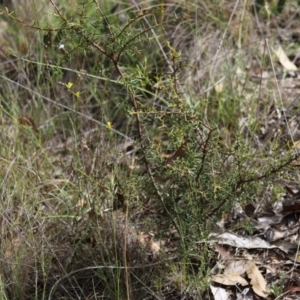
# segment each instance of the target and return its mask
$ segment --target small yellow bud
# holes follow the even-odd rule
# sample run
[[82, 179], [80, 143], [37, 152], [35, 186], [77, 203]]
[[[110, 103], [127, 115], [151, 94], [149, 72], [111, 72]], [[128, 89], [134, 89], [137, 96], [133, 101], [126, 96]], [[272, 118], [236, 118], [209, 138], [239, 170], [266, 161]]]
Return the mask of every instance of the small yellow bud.
[[72, 82], [68, 82], [66, 85], [67, 88], [70, 89], [72, 88], [73, 84]]

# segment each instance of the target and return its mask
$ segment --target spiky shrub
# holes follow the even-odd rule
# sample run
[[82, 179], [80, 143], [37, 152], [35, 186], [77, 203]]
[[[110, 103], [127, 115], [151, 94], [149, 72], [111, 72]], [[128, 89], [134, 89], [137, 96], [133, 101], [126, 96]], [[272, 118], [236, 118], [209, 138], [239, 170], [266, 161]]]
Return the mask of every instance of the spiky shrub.
[[[14, 206], [29, 207], [22, 216], [30, 216], [21, 239], [31, 241], [31, 247], [20, 248], [14, 256], [19, 265], [34, 266], [25, 270], [3, 265], [5, 282], [11, 277], [17, 288], [21, 277], [28, 283], [17, 290], [12, 284], [7, 288], [10, 298], [32, 299], [34, 293], [38, 299], [49, 297], [72, 297], [76, 294], [110, 298], [145, 299], [148, 294], [159, 294], [163, 275], [169, 279], [177, 272], [181, 274], [174, 284], [182, 283], [188, 274], [202, 282], [206, 281], [206, 267], [210, 252], [204, 243], [219, 217], [232, 209], [237, 202], [246, 203], [280, 172], [285, 170], [297, 157], [291, 151], [283, 155], [275, 143], [266, 147], [268, 154], [253, 149], [250, 141], [243, 138], [244, 132], [239, 130], [237, 117], [240, 113], [240, 95], [224, 90], [225, 100], [217, 93], [193, 101], [187, 98], [182, 75], [191, 69], [183, 54], [162, 36], [156, 36], [165, 26], [184, 21], [183, 14], [178, 22], [178, 10], [165, 24], [163, 4], [148, 10], [133, 11], [127, 4], [117, 13], [118, 5], [111, 10], [93, 1], [74, 2], [73, 14], [51, 1], [53, 12], [51, 26], [32, 26], [4, 11], [6, 15], [41, 33], [40, 40], [46, 43], [46, 64], [41, 61], [24, 62], [26, 66], [39, 65], [38, 75], [27, 87], [25, 95], [45, 98], [50, 104], [39, 117], [55, 117], [43, 138], [22, 125], [19, 140], [11, 141], [6, 137], [6, 143], [11, 143], [23, 163], [30, 152], [36, 151], [36, 162], [29, 166], [40, 182], [53, 177], [51, 170], [58, 166], [44, 154], [44, 148], [55, 128], [59, 127], [65, 135], [73, 136], [74, 142], [64, 148], [64, 158], [61, 166], [66, 173], [66, 184], [56, 183], [35, 190], [36, 194], [24, 191], [31, 181], [23, 180], [14, 191], [17, 195]], [[177, 238], [171, 245], [178, 251], [173, 263], [162, 272], [160, 266], [166, 257], [162, 254], [157, 264], [145, 267], [145, 248], [141, 248], [135, 236], [130, 242], [131, 222], [142, 223], [140, 227], [154, 230], [157, 236], [165, 239], [168, 233], [175, 230]], [[130, 136], [135, 142], [135, 163], [128, 167], [117, 163], [114, 155], [107, 155], [112, 145], [118, 143], [120, 136]], [[85, 134], [86, 119], [101, 126], [92, 143], [80, 142], [79, 136]], [[82, 197], [86, 198], [91, 210], [86, 214], [74, 204]], [[21, 232], [20, 224], [14, 219], [3, 224], [10, 231], [12, 226], [17, 233]], [[38, 114], [41, 103], [36, 99], [30, 108]], [[139, 211], [149, 205], [156, 218]], [[48, 213], [42, 212], [35, 202], [43, 202], [47, 207]], [[112, 214], [101, 214], [108, 207], [122, 211]], [[14, 109], [6, 105], [6, 114], [14, 117]], [[224, 100], [232, 104], [230, 108], [219, 109]], [[224, 140], [224, 128], [230, 135], [230, 143]], [[31, 231], [35, 222], [39, 223], [37, 234]], [[32, 124], [21, 119], [19, 123], [34, 128]], [[20, 181], [20, 172], [15, 172], [15, 182]], [[36, 278], [34, 288], [29, 290], [32, 278]], [[56, 107], [64, 108], [68, 113], [61, 114]], [[80, 93], [71, 87], [74, 80]], [[60, 97], [57, 103], [50, 97]], [[16, 237], [5, 238], [20, 242]], [[11, 152], [8, 161], [14, 160]], [[157, 44], [163, 50], [157, 52]], [[12, 242], [6, 241], [6, 249]], [[10, 220], [4, 213], [3, 219]], [[29, 255], [33, 248], [35, 255]], [[39, 170], [42, 161], [43, 171]]]

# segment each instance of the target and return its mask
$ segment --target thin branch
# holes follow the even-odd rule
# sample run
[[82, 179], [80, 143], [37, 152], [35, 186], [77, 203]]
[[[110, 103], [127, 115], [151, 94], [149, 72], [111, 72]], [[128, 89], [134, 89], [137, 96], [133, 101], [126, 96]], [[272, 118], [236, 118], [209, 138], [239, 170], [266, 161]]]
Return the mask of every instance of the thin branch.
[[60, 11], [56, 5], [53, 0], [49, 0], [52, 5], [54, 8], [59, 17], [65, 22], [67, 23], [67, 19], [62, 15]]
[[12, 15], [8, 12], [0, 9], [0, 15], [3, 14], [7, 16], [13, 20], [21, 24], [25, 27], [38, 30], [40, 31], [57, 32], [61, 30], [61, 28], [44, 28], [37, 26], [31, 25], [16, 17]]
[[197, 173], [196, 180], [197, 181], [199, 181], [200, 176], [202, 173], [204, 166], [205, 160], [207, 156], [208, 150], [207, 152], [209, 142], [211, 138], [212, 133], [217, 129], [211, 129], [210, 132], [209, 132], [207, 137], [202, 151], [203, 153], [201, 160], [200, 168], [199, 169]]
[[[288, 160], [284, 163], [277, 167], [274, 167], [270, 170], [263, 174], [258, 176], [254, 176], [247, 179], [239, 179], [237, 183], [233, 186], [232, 191], [232, 193], [234, 193], [242, 186], [246, 184], [264, 179], [270, 177], [271, 175], [279, 173], [281, 170], [290, 165], [294, 161], [298, 160], [300, 156], [298, 154]], [[219, 204], [209, 215], [209, 217], [212, 217], [225, 204], [228, 200], [227, 198], [222, 201]]]

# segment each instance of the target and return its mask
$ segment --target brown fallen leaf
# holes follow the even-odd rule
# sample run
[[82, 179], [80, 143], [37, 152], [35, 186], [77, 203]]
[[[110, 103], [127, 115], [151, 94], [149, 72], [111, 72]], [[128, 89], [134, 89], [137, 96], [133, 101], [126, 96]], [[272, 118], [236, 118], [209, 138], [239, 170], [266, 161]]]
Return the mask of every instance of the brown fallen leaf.
[[280, 212], [281, 215], [285, 215], [290, 213], [292, 212], [296, 212], [300, 211], [300, 202], [296, 202], [292, 203], [283, 203], [283, 207], [281, 211]]
[[82, 199], [81, 199], [76, 203], [75, 207], [82, 207], [80, 208], [86, 207], [88, 203], [87, 202], [86, 200]]
[[227, 252], [225, 248], [220, 245], [221, 244], [216, 243], [214, 246], [215, 246], [215, 250], [218, 251], [221, 256], [222, 259], [224, 260], [228, 260], [233, 259], [233, 255], [232, 257], [229, 252]]
[[166, 165], [172, 165], [177, 158], [182, 158], [186, 157], [187, 153], [186, 154], [187, 145], [187, 141], [184, 141], [180, 146], [175, 152], [175, 153], [168, 158], [166, 163], [168, 164]]
[[247, 271], [247, 274], [248, 276], [251, 280], [251, 282], [250, 282], [255, 293], [260, 296], [264, 298], [266, 298], [269, 294], [270, 292], [268, 288], [267, 287], [267, 283], [257, 267], [254, 262], [249, 262], [249, 267]]
[[241, 260], [233, 260], [228, 262], [224, 271], [224, 274], [228, 274], [227, 275], [231, 274], [236, 275], [240, 275], [245, 274], [248, 270], [250, 266], [251, 262], [247, 260], [243, 259], [239, 259]]
[[244, 278], [239, 275], [229, 274], [218, 274], [212, 277], [212, 281], [225, 285], [228, 285], [233, 286], [239, 284], [243, 286], [249, 285], [248, 284], [248, 283]]
[[278, 58], [282, 66], [286, 69], [290, 71], [296, 71], [298, 70], [295, 64], [292, 62], [290, 60], [280, 45], [279, 47], [278, 45], [277, 49], [273, 49], [274, 52]]
[[284, 288], [284, 293], [290, 292], [291, 293], [300, 292], [300, 287], [296, 286], [288, 286]]
[[38, 132], [38, 130], [33, 119], [31, 118], [23, 117], [19, 117], [18, 120], [19, 125], [25, 126], [29, 126], [30, 127], [36, 132]]
[[139, 232], [137, 236], [139, 241], [141, 245], [151, 251], [151, 255], [152, 254], [154, 259], [156, 259], [158, 256], [160, 249], [160, 243], [155, 241], [154, 240], [154, 234], [151, 232], [147, 233], [141, 232]]
[[222, 284], [227, 285], [233, 285], [240, 284], [243, 286], [248, 285], [248, 281], [241, 276], [246, 273], [251, 280], [250, 284], [251, 284], [254, 292], [259, 296], [265, 298], [269, 295], [270, 291], [268, 290], [266, 281], [255, 264], [255, 263], [249, 260], [242, 259], [240, 260], [230, 261], [228, 262], [223, 274], [218, 274], [212, 277], [212, 281]]

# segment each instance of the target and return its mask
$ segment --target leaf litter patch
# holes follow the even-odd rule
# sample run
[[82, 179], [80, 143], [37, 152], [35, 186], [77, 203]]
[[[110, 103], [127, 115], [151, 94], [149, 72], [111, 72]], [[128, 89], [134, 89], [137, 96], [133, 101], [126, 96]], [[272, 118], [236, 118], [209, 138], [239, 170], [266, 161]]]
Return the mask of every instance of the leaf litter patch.
[[[210, 241], [211, 245], [217, 254], [216, 264], [211, 272], [211, 281], [212, 279], [211, 292], [215, 299], [233, 299], [232, 295], [238, 299], [299, 299], [300, 295], [300, 279], [299, 281], [300, 269], [299, 238], [300, 202], [299, 191], [289, 185], [287, 188], [286, 198], [276, 202], [272, 205], [248, 205], [243, 209], [237, 208], [238, 212], [231, 215], [236, 217], [230, 220], [231, 216], [227, 216], [227, 225], [224, 221], [218, 223], [218, 228], [210, 236]], [[228, 225], [246, 220], [253, 226], [254, 235], [245, 234], [245, 231], [240, 234], [229, 230]]]

